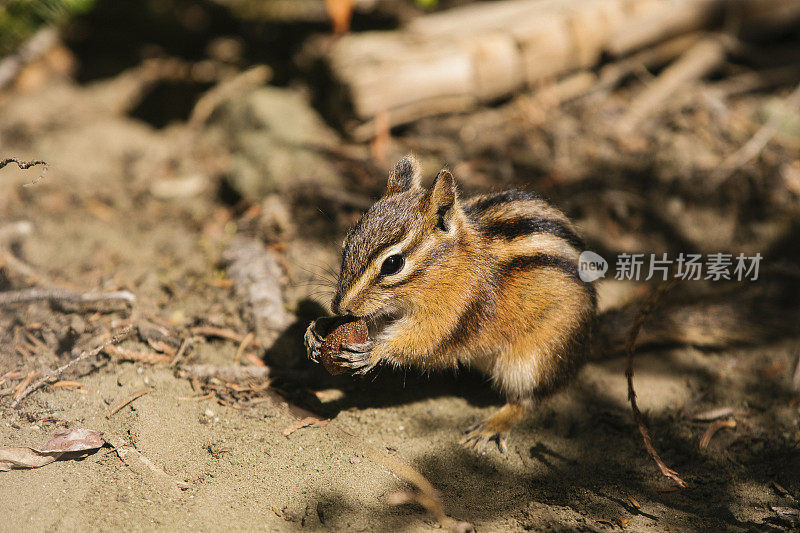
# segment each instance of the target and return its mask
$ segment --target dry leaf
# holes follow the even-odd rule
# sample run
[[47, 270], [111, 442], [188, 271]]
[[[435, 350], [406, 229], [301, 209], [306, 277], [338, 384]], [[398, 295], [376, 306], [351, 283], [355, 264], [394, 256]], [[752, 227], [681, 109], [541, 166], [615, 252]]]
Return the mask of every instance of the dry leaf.
[[47, 455], [27, 447], [8, 447], [6, 448], [0, 448], [0, 471], [8, 471], [12, 469], [33, 468], [40, 467], [55, 461], [55, 457]]
[[35, 449], [27, 447], [10, 447], [0, 448], [0, 471], [8, 471], [12, 469], [37, 468], [48, 464], [60, 458], [63, 454], [68, 453], [96, 450], [105, 444], [102, 433], [92, 430], [80, 428], [74, 428], [54, 433], [41, 449]]
[[626, 494], [627, 498], [632, 505], [637, 509], [640, 509], [640, 505], [638, 501], [633, 497], [629, 494]]
[[102, 447], [105, 443], [101, 433], [97, 431], [83, 428], [74, 428], [54, 433], [51, 437], [39, 451], [42, 453], [73, 452], [92, 450]]
[[350, 28], [350, 24], [355, 3], [355, 0], [324, 0], [328, 15], [331, 20], [335, 34], [340, 35], [348, 32]]

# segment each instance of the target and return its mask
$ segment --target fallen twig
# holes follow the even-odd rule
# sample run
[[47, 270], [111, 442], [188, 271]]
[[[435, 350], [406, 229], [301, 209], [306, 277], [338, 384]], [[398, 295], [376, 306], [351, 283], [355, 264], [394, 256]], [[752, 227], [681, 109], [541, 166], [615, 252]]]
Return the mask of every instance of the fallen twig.
[[796, 82], [800, 75], [800, 68], [796, 65], [789, 65], [747, 72], [729, 77], [721, 81], [709, 85], [706, 90], [713, 95], [723, 98], [729, 98], [739, 94], [772, 88], [778, 86]]
[[658, 78], [636, 97], [625, 116], [621, 118], [618, 124], [619, 132], [623, 135], [628, 135], [635, 130], [638, 125], [655, 111], [660, 108], [662, 103], [673, 95], [677, 89], [689, 82], [701, 78], [719, 66], [725, 58], [725, 50], [721, 39], [710, 37], [699, 41], [690, 48], [678, 59], [661, 73]]
[[83, 304], [104, 301], [123, 301], [131, 304], [136, 301], [136, 296], [132, 293], [128, 291], [117, 291], [105, 293], [91, 292], [81, 292], [63, 289], [51, 289], [31, 288], [21, 290], [0, 292], [0, 305], [10, 305], [40, 301], [60, 301], [78, 304]]
[[179, 348], [178, 351], [174, 357], [170, 362], [170, 367], [176, 367], [183, 358], [192, 342], [192, 338], [188, 337], [184, 339]]
[[120, 342], [129, 336], [133, 330], [133, 326], [126, 326], [123, 330], [116, 334], [99, 346], [89, 351], [84, 351], [67, 363], [50, 372], [45, 376], [25, 389], [22, 393], [17, 396], [10, 406], [15, 409], [21, 401], [33, 392], [48, 382], [60, 377], [63, 372], [89, 357], [94, 357], [109, 346]]
[[247, 89], [266, 83], [272, 74], [271, 69], [264, 65], [259, 65], [236, 75], [232, 78], [220, 82], [214, 87], [203, 94], [196, 102], [187, 123], [187, 130], [199, 130], [203, 124], [221, 104]]
[[414, 486], [417, 492], [403, 491], [389, 495], [389, 504], [398, 505], [409, 503], [416, 503], [422, 506], [436, 518], [442, 528], [455, 532], [464, 532], [475, 531], [469, 523], [457, 521], [446, 514], [438, 490], [416, 469], [394, 457], [388, 456], [359, 438], [335, 425], [331, 424], [338, 434], [354, 447], [363, 449], [369, 458], [385, 467], [397, 476]]
[[168, 363], [172, 360], [169, 355], [152, 352], [140, 352], [129, 350], [116, 346], [109, 346], [105, 349], [105, 353], [123, 360], [148, 364], [157, 364]]
[[241, 366], [188, 365], [180, 365], [179, 372], [184, 378], [204, 380], [215, 378], [225, 382], [238, 382], [254, 380], [264, 380], [272, 377], [273, 370], [269, 367]]
[[20, 398], [25, 390], [34, 378], [36, 375], [36, 371], [30, 371], [27, 375], [24, 380], [19, 383], [14, 389], [15, 397], [15, 401]]
[[61, 380], [51, 384], [55, 388], [63, 388], [72, 390], [81, 388], [85, 385], [81, 382], [72, 380]]
[[126, 444], [122, 438], [113, 436], [106, 439], [109, 444], [116, 449], [117, 454], [124, 463], [136, 473], [152, 479], [155, 483], [156, 487], [173, 497], [179, 497], [181, 493], [178, 483], [161, 468], [156, 465], [140, 452], [132, 445]]
[[516, 450], [525, 468], [529, 468], [529, 464], [527, 460], [522, 452], [519, 447], [516, 447]]
[[643, 69], [658, 67], [672, 60], [684, 52], [698, 41], [699, 37], [697, 33], [691, 33], [686, 35], [682, 35], [647, 48], [631, 56], [604, 66], [599, 70], [597, 83], [588, 93], [594, 93], [600, 91], [608, 91], [613, 89], [627, 77]]
[[[721, 185], [738, 169], [759, 155], [776, 134], [781, 125], [787, 120], [788, 112], [774, 113], [764, 125], [738, 150], [726, 158], [715, 173], [711, 177], [709, 181], [709, 187], [713, 189]], [[796, 108], [800, 105], [800, 85], [798, 85], [786, 99], [783, 106], [786, 111]]]
[[51, 283], [51, 280], [46, 276], [38, 272], [32, 267], [18, 258], [12, 253], [4, 247], [0, 245], [0, 265], [18, 274], [33, 284], [41, 285]]
[[770, 509], [775, 512], [779, 519], [784, 523], [790, 526], [794, 527], [800, 525], [800, 510], [791, 507], [771, 506], [770, 505]]
[[281, 434], [285, 437], [288, 437], [296, 431], [305, 428], [315, 428], [324, 427], [330, 423], [330, 419], [323, 418], [312, 414], [312, 416], [308, 416], [298, 420], [284, 429]]
[[722, 420], [717, 420], [711, 424], [709, 426], [700, 438], [698, 446], [701, 449], [705, 449], [709, 444], [711, 439], [720, 429], [727, 428], [736, 428], [736, 421], [732, 418]]
[[240, 344], [235, 355], [234, 360], [234, 364], [238, 365], [240, 362], [245, 349], [252, 343], [255, 337], [253, 332], [249, 332], [245, 337]]
[[0, 170], [11, 163], [16, 163], [20, 169], [25, 170], [37, 165], [43, 165], [43, 169], [39, 176], [24, 186], [30, 186], [39, 182], [44, 176], [48, 168], [48, 164], [46, 161], [42, 160], [22, 161], [16, 158], [7, 158], [0, 160]]
[[244, 340], [244, 336], [237, 333], [229, 329], [222, 328], [211, 326], [197, 326], [191, 328], [190, 332], [195, 335], [206, 337], [216, 337], [228, 339], [240, 343]]
[[[236, 298], [247, 313], [258, 344], [268, 350], [296, 319], [294, 315], [287, 311], [284, 300], [285, 278], [286, 274], [281, 265], [280, 254], [266, 247], [260, 240], [239, 235], [234, 237], [222, 255], [229, 276], [233, 281]], [[294, 365], [294, 353], [279, 351], [273, 354], [279, 366], [290, 367]]]
[[216, 393], [212, 392], [211, 392], [206, 394], [198, 396], [186, 397], [178, 397], [177, 399], [180, 401], [200, 401], [210, 399], [214, 397]]
[[144, 388], [136, 391], [113, 406], [110, 410], [108, 417], [109, 418], [114, 415], [126, 406], [142, 396], [149, 393], [153, 389], [149, 388]]
[[636, 340], [641, 329], [648, 316], [662, 296], [677, 284], [679, 278], [675, 278], [669, 282], [663, 284], [653, 291], [642, 306], [630, 330], [626, 346], [626, 374], [628, 389], [628, 398], [645, 447], [649, 455], [656, 463], [664, 476], [668, 477], [681, 487], [686, 487], [687, 483], [673, 470], [666, 466], [653, 446], [644, 418], [638, 408], [636, 400], [636, 394], [633, 383], [633, 362]]

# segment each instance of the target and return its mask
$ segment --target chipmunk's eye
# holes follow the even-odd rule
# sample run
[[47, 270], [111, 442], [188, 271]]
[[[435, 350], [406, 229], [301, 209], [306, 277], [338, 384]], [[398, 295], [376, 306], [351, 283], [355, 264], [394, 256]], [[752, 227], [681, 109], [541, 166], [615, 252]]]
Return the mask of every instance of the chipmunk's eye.
[[385, 259], [381, 267], [380, 272], [381, 276], [385, 276], [392, 275], [397, 273], [401, 270], [404, 265], [404, 258], [402, 254], [395, 254]]

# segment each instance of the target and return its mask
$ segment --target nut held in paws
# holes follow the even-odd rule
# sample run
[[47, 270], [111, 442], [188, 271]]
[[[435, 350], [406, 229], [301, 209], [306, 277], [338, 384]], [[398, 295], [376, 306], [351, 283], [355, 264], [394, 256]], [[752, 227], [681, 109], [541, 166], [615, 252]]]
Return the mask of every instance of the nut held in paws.
[[366, 322], [362, 319], [358, 319], [343, 324], [334, 329], [331, 333], [326, 336], [320, 350], [320, 359], [323, 365], [328, 372], [333, 375], [341, 374], [347, 372], [347, 369], [336, 364], [333, 358], [342, 351], [342, 344], [357, 344], [365, 342], [368, 337], [368, 330]]

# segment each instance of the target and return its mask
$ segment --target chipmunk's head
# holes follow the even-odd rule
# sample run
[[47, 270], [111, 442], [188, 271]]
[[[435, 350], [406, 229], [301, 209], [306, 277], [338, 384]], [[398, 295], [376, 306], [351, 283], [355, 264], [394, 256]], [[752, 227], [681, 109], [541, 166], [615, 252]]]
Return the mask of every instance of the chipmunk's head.
[[418, 162], [410, 155], [399, 161], [389, 176], [385, 195], [368, 210], [348, 234], [344, 242], [341, 271], [336, 292], [332, 302], [332, 312], [368, 317], [400, 314], [411, 308], [433, 279], [430, 275], [440, 265], [445, 265], [456, 251], [464, 223], [464, 216], [460, 206], [454, 179], [449, 171], [441, 170], [429, 190], [420, 186], [421, 170]]

